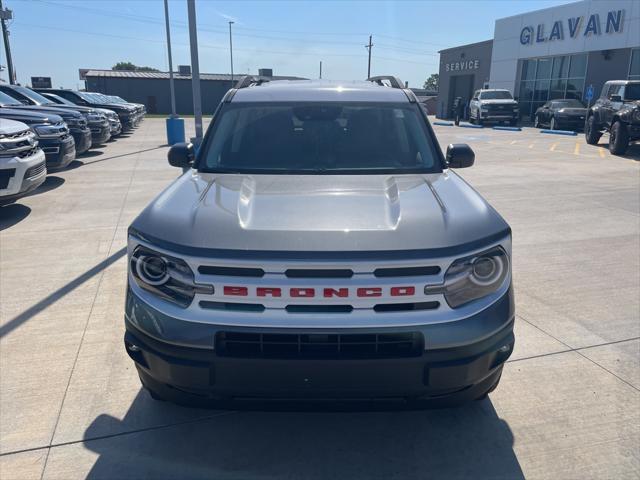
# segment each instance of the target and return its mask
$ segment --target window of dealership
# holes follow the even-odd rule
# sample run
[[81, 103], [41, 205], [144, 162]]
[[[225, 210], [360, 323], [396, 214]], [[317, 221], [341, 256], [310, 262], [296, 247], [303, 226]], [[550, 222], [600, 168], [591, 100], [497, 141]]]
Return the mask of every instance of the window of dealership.
[[640, 48], [632, 49], [629, 73], [628, 79], [632, 80], [640, 80]]
[[579, 54], [521, 60], [519, 88], [517, 96], [520, 107], [521, 116], [528, 116], [547, 101], [553, 99], [563, 99], [568, 98], [581, 100], [583, 96], [587, 66], [587, 54]]

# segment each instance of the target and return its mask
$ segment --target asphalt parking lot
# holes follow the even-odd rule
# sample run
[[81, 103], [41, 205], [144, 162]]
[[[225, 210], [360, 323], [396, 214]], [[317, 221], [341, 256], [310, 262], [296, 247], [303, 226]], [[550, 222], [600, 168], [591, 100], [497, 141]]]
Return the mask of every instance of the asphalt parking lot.
[[475, 167], [459, 172], [492, 203], [513, 227], [517, 347], [505, 369], [500, 387], [487, 399], [461, 408], [410, 412], [236, 412], [187, 409], [154, 401], [140, 388], [137, 374], [122, 345], [126, 269], [125, 250], [127, 227], [140, 210], [180, 172], [167, 165], [163, 119], [148, 118], [133, 134], [74, 163], [70, 169], [50, 175], [42, 190], [0, 210], [0, 471], [1, 479], [150, 478], [302, 479], [351, 478], [484, 478], [615, 479], [640, 477], [640, 145], [632, 146], [625, 157], [610, 156], [604, 136], [599, 146], [587, 146], [582, 136], [545, 135], [529, 128], [516, 132], [434, 126], [444, 149], [448, 143], [469, 143], [477, 153]]

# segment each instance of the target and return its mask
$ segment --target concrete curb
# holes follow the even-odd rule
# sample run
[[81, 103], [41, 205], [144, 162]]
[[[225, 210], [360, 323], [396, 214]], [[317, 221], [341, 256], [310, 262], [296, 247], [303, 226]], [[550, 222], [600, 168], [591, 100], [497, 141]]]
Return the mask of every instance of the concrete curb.
[[468, 128], [482, 129], [485, 128], [481, 125], [478, 125], [467, 123], [463, 124], [460, 124], [459, 127]]
[[522, 129], [521, 127], [517, 127], [499, 126], [493, 126], [492, 129], [495, 130], [514, 131], [521, 131]]
[[569, 136], [577, 136], [577, 132], [572, 131], [558, 130], [554, 130], [544, 129], [539, 131], [541, 132], [539, 133], [548, 134], [566, 135]]
[[446, 126], [452, 126], [455, 124], [452, 122], [448, 122], [437, 121], [433, 122], [433, 125]]

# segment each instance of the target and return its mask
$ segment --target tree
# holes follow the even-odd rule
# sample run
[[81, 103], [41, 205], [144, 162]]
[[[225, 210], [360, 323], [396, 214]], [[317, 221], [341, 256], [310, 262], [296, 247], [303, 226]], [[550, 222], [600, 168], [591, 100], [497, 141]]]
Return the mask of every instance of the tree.
[[439, 75], [438, 73], [434, 73], [433, 75], [432, 73], [424, 83], [423, 88], [427, 90], [433, 90], [438, 91]]
[[147, 72], [158, 72], [159, 70], [151, 67], [145, 66], [138, 66], [130, 62], [119, 62], [113, 66], [112, 70], [138, 71]]

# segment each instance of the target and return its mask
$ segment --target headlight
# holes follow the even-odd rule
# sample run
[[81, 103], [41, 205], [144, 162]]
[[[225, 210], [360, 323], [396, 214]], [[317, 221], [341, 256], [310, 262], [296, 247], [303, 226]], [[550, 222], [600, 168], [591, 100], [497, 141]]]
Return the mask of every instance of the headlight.
[[636, 108], [634, 112], [633, 113], [633, 120], [636, 122], [640, 122], [640, 108]]
[[196, 293], [213, 294], [214, 290], [212, 285], [201, 285], [195, 283], [193, 272], [183, 260], [159, 253], [142, 246], [137, 246], [130, 260], [130, 271], [138, 286], [145, 290], [166, 300], [185, 308], [190, 305]]
[[54, 125], [37, 125], [33, 127], [36, 134], [41, 138], [55, 138], [61, 135], [61, 127]]
[[86, 117], [88, 122], [95, 123], [102, 123], [106, 118], [104, 115], [96, 113], [88, 113]]
[[67, 118], [69, 119], [65, 119], [65, 123], [69, 126], [77, 126], [81, 124], [82, 122], [82, 120], [78, 118]]
[[[451, 265], [445, 274], [443, 286], [439, 289], [444, 296], [450, 307], [456, 308], [472, 301], [486, 296], [498, 290], [503, 284], [509, 273], [509, 260], [505, 251], [500, 247], [495, 247], [485, 252], [457, 260]], [[425, 293], [433, 293], [433, 286], [426, 286]]]

